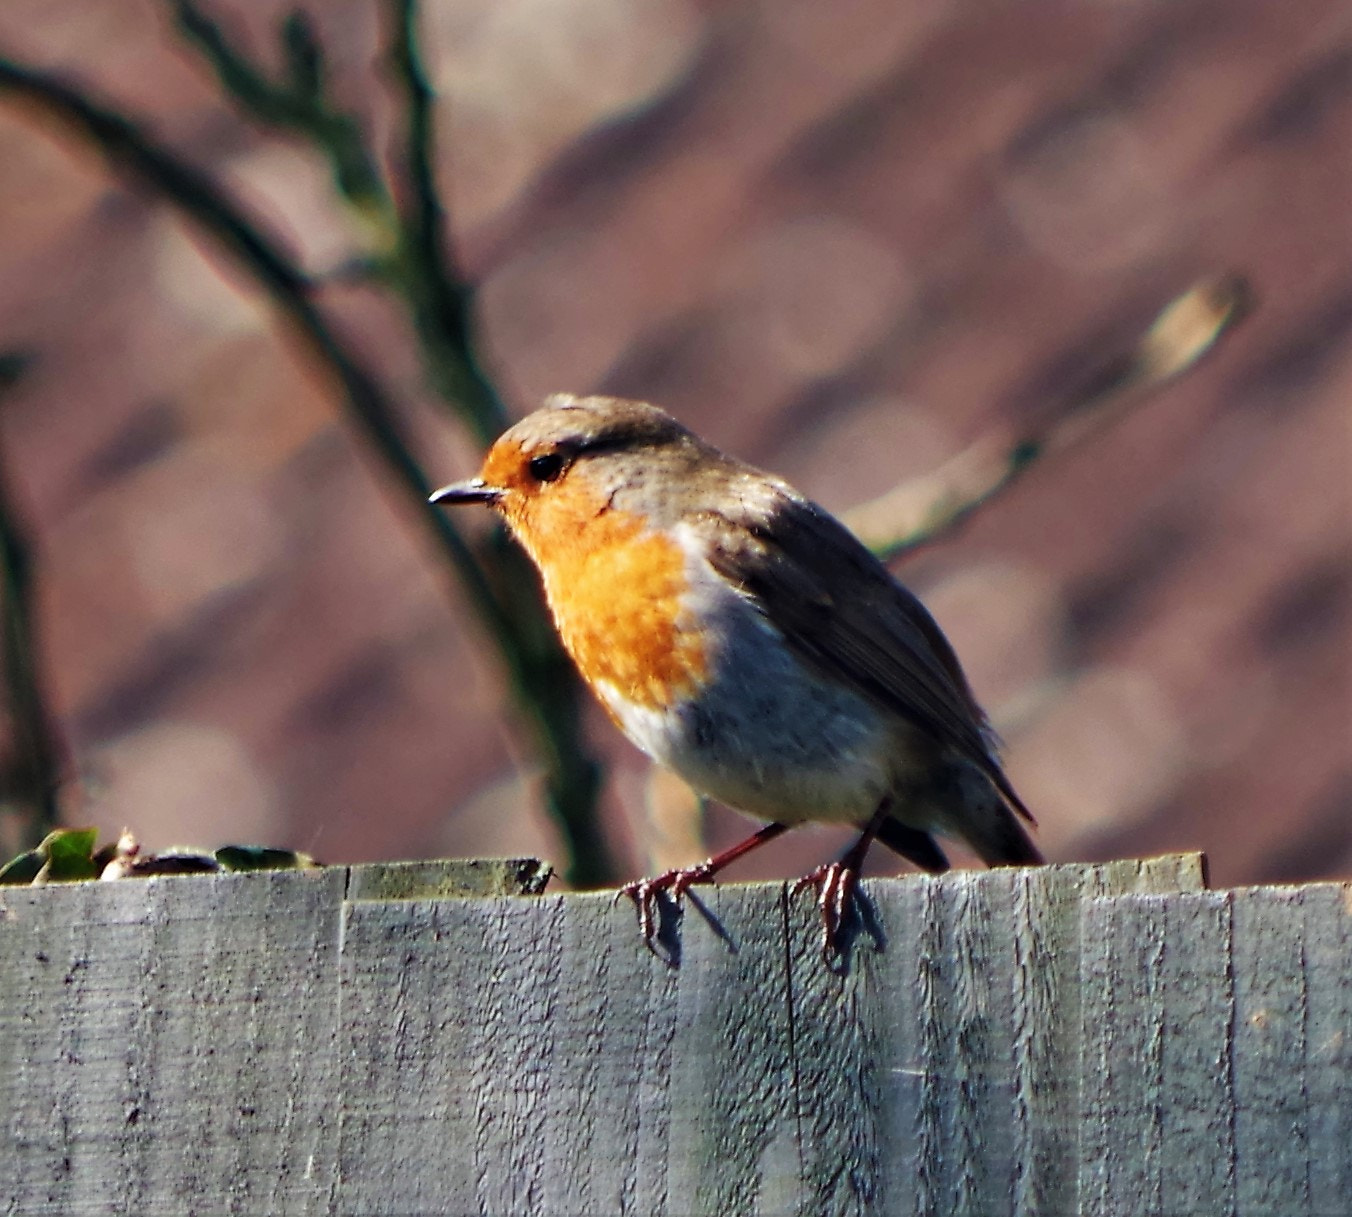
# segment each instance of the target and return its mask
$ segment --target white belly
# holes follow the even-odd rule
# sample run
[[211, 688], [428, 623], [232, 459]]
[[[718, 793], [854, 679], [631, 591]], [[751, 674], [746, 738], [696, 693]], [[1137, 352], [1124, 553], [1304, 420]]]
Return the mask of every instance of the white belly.
[[598, 690], [629, 738], [656, 761], [673, 770], [698, 791], [759, 818], [792, 824], [811, 819], [856, 823], [867, 821], [891, 786], [895, 737], [873, 706], [844, 687], [818, 681], [799, 665], [774, 628], [742, 597], [704, 568], [695, 593], [701, 610], [715, 613], [726, 628], [725, 646], [708, 656], [710, 680], [698, 696], [662, 710], [636, 706], [604, 687]]

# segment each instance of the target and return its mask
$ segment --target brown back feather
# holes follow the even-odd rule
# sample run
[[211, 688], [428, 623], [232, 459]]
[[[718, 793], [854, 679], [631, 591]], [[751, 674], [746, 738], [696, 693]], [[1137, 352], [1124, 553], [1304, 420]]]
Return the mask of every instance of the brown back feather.
[[820, 508], [778, 484], [768, 515], [763, 504], [747, 504], [745, 510], [710, 513], [705, 519], [712, 565], [722, 574], [754, 596], [791, 647], [824, 675], [854, 686], [878, 704], [913, 723], [984, 771], [1011, 806], [1032, 823], [1033, 817], [1013, 789], [996, 758], [985, 716], [972, 694], [952, 648], [929, 613], [844, 526]]

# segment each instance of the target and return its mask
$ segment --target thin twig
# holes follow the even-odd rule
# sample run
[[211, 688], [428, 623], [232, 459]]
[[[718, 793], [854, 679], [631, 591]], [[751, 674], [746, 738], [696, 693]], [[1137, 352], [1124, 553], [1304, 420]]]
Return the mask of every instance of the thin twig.
[[436, 383], [443, 396], [458, 403], [486, 445], [508, 425], [505, 408], [478, 360], [473, 336], [472, 293], [455, 263], [448, 241], [446, 219], [435, 179], [434, 93], [428, 83], [419, 52], [417, 0], [390, 0], [393, 27], [391, 60], [395, 79], [402, 93], [407, 124], [405, 147], [407, 189], [399, 207], [402, 236], [402, 266], [416, 325]]
[[[435, 97], [419, 54], [417, 0], [390, 0], [390, 59], [405, 118], [404, 168], [407, 178], [397, 200], [400, 230], [398, 271], [389, 284], [405, 296], [435, 389], [465, 418], [486, 446], [509, 422], [503, 403], [479, 360], [473, 332], [472, 291], [456, 264], [435, 174]], [[547, 615], [541, 603], [537, 576], [517, 546], [499, 547], [492, 567], [508, 611], [519, 610], [522, 637], [536, 635], [539, 645], [523, 650], [519, 676], [544, 727], [539, 742], [546, 765], [545, 793], [550, 813], [568, 840], [573, 861], [566, 877], [578, 887], [604, 882], [613, 872], [595, 812], [602, 771], [581, 745], [582, 705], [587, 695], [551, 628], [536, 634]]]
[[411, 0], [391, 0], [390, 61], [403, 104], [406, 126], [403, 158], [408, 181], [397, 205], [363, 140], [357, 116], [334, 107], [325, 88], [323, 53], [303, 14], [296, 12], [283, 24], [282, 43], [290, 68], [284, 80], [272, 81], [193, 0], [170, 0], [178, 26], [211, 66], [222, 88], [248, 116], [266, 128], [303, 135], [328, 155], [340, 190], [368, 222], [378, 225], [379, 257], [363, 261], [389, 288], [404, 296], [437, 394], [453, 403], [483, 446], [489, 443], [508, 425], [506, 410], [479, 361], [473, 339], [472, 293], [455, 266], [434, 171], [434, 98], [417, 51], [417, 5]]
[[907, 482], [845, 513], [845, 522], [881, 557], [888, 561], [944, 538], [1002, 495], [1035, 464], [1078, 443], [1188, 369], [1215, 347], [1220, 338], [1246, 317], [1251, 307], [1250, 288], [1240, 276], [1226, 275], [1199, 282], [1167, 305], [1128, 355], [1110, 363], [1089, 387], [1068, 403], [1042, 431], [1019, 436], [987, 435], [927, 475]]
[[[400, 245], [399, 272], [390, 283], [405, 295], [435, 389], [465, 417], [485, 445], [507, 426], [507, 411], [479, 360], [473, 332], [473, 292], [456, 265], [435, 173], [435, 97], [419, 52], [417, 0], [389, 0], [391, 67], [402, 97], [405, 120], [404, 167], [407, 179], [399, 196]], [[547, 775], [545, 794], [551, 814], [571, 844], [574, 862], [567, 878], [581, 887], [601, 882], [612, 873], [594, 810], [602, 772], [580, 746], [581, 707], [587, 695], [551, 629], [524, 658], [523, 680], [548, 728], [542, 739]], [[493, 570], [502, 583], [504, 605], [523, 610], [522, 630], [527, 636], [543, 617], [536, 574], [517, 546], [499, 548]]]
[[220, 26], [191, 0], [171, 0], [175, 22], [186, 39], [196, 46], [213, 69], [224, 92], [262, 123], [305, 136], [329, 157], [338, 190], [350, 204], [388, 233], [392, 233], [392, 206], [384, 182], [363, 139], [360, 124], [354, 115], [335, 109], [327, 94], [323, 51], [303, 11], [293, 12], [283, 23], [281, 39], [288, 69], [284, 81], [273, 82], [233, 45]]
[[[3, 622], [0, 626], [0, 647], [13, 740], [5, 774], [12, 788], [3, 792], [3, 799], [26, 809], [29, 816], [24, 835], [30, 845], [37, 845], [59, 822], [58, 794], [63, 752], [54, 719], [47, 706], [39, 673], [40, 659], [32, 597], [32, 551], [27, 533], [6, 485], [4, 465], [0, 460], [0, 584], [3, 588]], [[11, 387], [22, 371], [22, 356], [0, 356], [0, 395]]]

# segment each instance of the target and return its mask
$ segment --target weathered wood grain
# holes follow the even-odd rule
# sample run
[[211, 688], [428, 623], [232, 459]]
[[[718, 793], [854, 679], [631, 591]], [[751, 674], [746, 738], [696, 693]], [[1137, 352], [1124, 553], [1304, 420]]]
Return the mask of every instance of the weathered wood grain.
[[[1352, 885], [1320, 885], [1290, 890], [1288, 904], [1299, 908], [1298, 917], [1303, 976], [1305, 1077], [1304, 1090], [1307, 1117], [1309, 1212], [1334, 1215], [1352, 1193], [1352, 1069]], [[1245, 1162], [1246, 1175], [1252, 1168]]]
[[[348, 888], [368, 889], [363, 868], [309, 871], [179, 877], [0, 889], [0, 1104], [7, 1136], [0, 1148], [0, 1180], [14, 1180], [0, 1195], [10, 1213], [261, 1214], [328, 1213], [333, 1199], [337, 1156], [336, 1051], [340, 914]], [[505, 885], [522, 866], [507, 862], [475, 865], [420, 865], [418, 880], [439, 889]], [[385, 882], [391, 867], [379, 866], [370, 877]]]
[[1086, 1150], [1081, 1167], [1081, 1211], [1108, 1214], [1231, 1213], [1247, 1217], [1311, 1214], [1331, 1217], [1348, 1211], [1352, 1089], [1347, 1040], [1352, 1033], [1352, 949], [1348, 929], [1351, 887], [1330, 884], [1294, 889], [1260, 889], [1101, 900], [1086, 907], [1083, 997]]
[[528, 902], [449, 901], [351, 905], [346, 909], [342, 976], [346, 1108], [341, 1133], [342, 1212], [628, 1213], [753, 1212], [759, 1196], [797, 1176], [784, 971], [783, 916], [765, 890], [728, 888], [700, 894], [721, 934], [709, 931], [696, 911], [687, 914], [680, 969], [664, 965], [641, 946], [630, 906], [612, 907], [610, 896], [554, 897]]
[[1234, 1008], [1233, 1083], [1238, 1213], [1262, 1215], [1292, 1213], [1339, 1214], [1352, 1206], [1352, 990], [1352, 885], [1323, 884], [1297, 888], [1249, 889], [1235, 892], [1232, 903]]
[[984, 872], [870, 884], [875, 940], [866, 931], [858, 937], [850, 968], [844, 975], [822, 967], [815, 911], [806, 897], [796, 903], [791, 948], [795, 1038], [804, 1132], [806, 1213], [897, 1211], [936, 1214], [1074, 1211], [1077, 1154], [1079, 941], [1081, 901], [1110, 893], [1177, 890], [1202, 883], [1200, 860], [1194, 857], [1092, 866]]
[[[783, 886], [702, 888], [680, 927], [681, 967], [670, 969], [640, 946], [630, 906], [612, 907], [609, 897], [563, 897], [509, 905], [470, 901], [363, 903], [346, 909], [343, 937], [344, 1115], [340, 1139], [343, 1213], [442, 1211], [457, 1204], [482, 1213], [862, 1213], [898, 1203], [945, 1214], [1010, 1211], [1026, 1139], [1017, 1094], [1037, 1095], [1048, 1065], [1075, 1069], [1078, 1039], [1050, 1058], [1029, 1026], [1055, 1025], [1055, 1002], [1078, 983], [1079, 900], [1112, 891], [1153, 890], [1201, 881], [1195, 859], [872, 882], [873, 923], [856, 936], [847, 970], [833, 972], [822, 960], [818, 919], [808, 894], [789, 903]], [[1059, 1151], [1073, 1180], [1073, 1142]], [[1020, 1027], [1025, 1031], [1022, 1064], [1015, 1066]]]
[[423, 866], [167, 879], [0, 891], [0, 1100], [7, 1120], [0, 1165], [9, 1213], [592, 1214], [1003, 1214], [1230, 1213], [1253, 1216], [1343, 1213], [1352, 1190], [1352, 889], [1335, 885], [1208, 893], [1196, 858], [871, 881], [843, 968], [823, 961], [813, 897], [770, 884], [701, 889], [664, 942], [680, 966], [666, 964], [641, 945], [632, 908], [603, 894], [518, 899], [444, 894], [538, 886], [515, 862], [461, 870]]
[[337, 921], [346, 874], [339, 870], [91, 883], [11, 890], [0, 893], [0, 968], [7, 984], [0, 1025], [6, 1059], [0, 1087], [8, 1134], [0, 1177], [12, 1181], [7, 1211], [24, 1214], [321, 1213], [332, 1187], [336, 1128], [329, 1087], [334, 1071]]

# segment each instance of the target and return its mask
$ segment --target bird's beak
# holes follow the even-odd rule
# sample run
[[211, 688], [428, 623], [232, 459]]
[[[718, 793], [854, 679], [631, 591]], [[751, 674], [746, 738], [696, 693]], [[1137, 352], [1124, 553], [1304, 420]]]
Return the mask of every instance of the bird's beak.
[[436, 504], [446, 503], [455, 505], [469, 503], [493, 504], [501, 498], [503, 492], [499, 488], [488, 486], [482, 478], [476, 477], [464, 481], [450, 484], [439, 489], [429, 496], [429, 502]]

